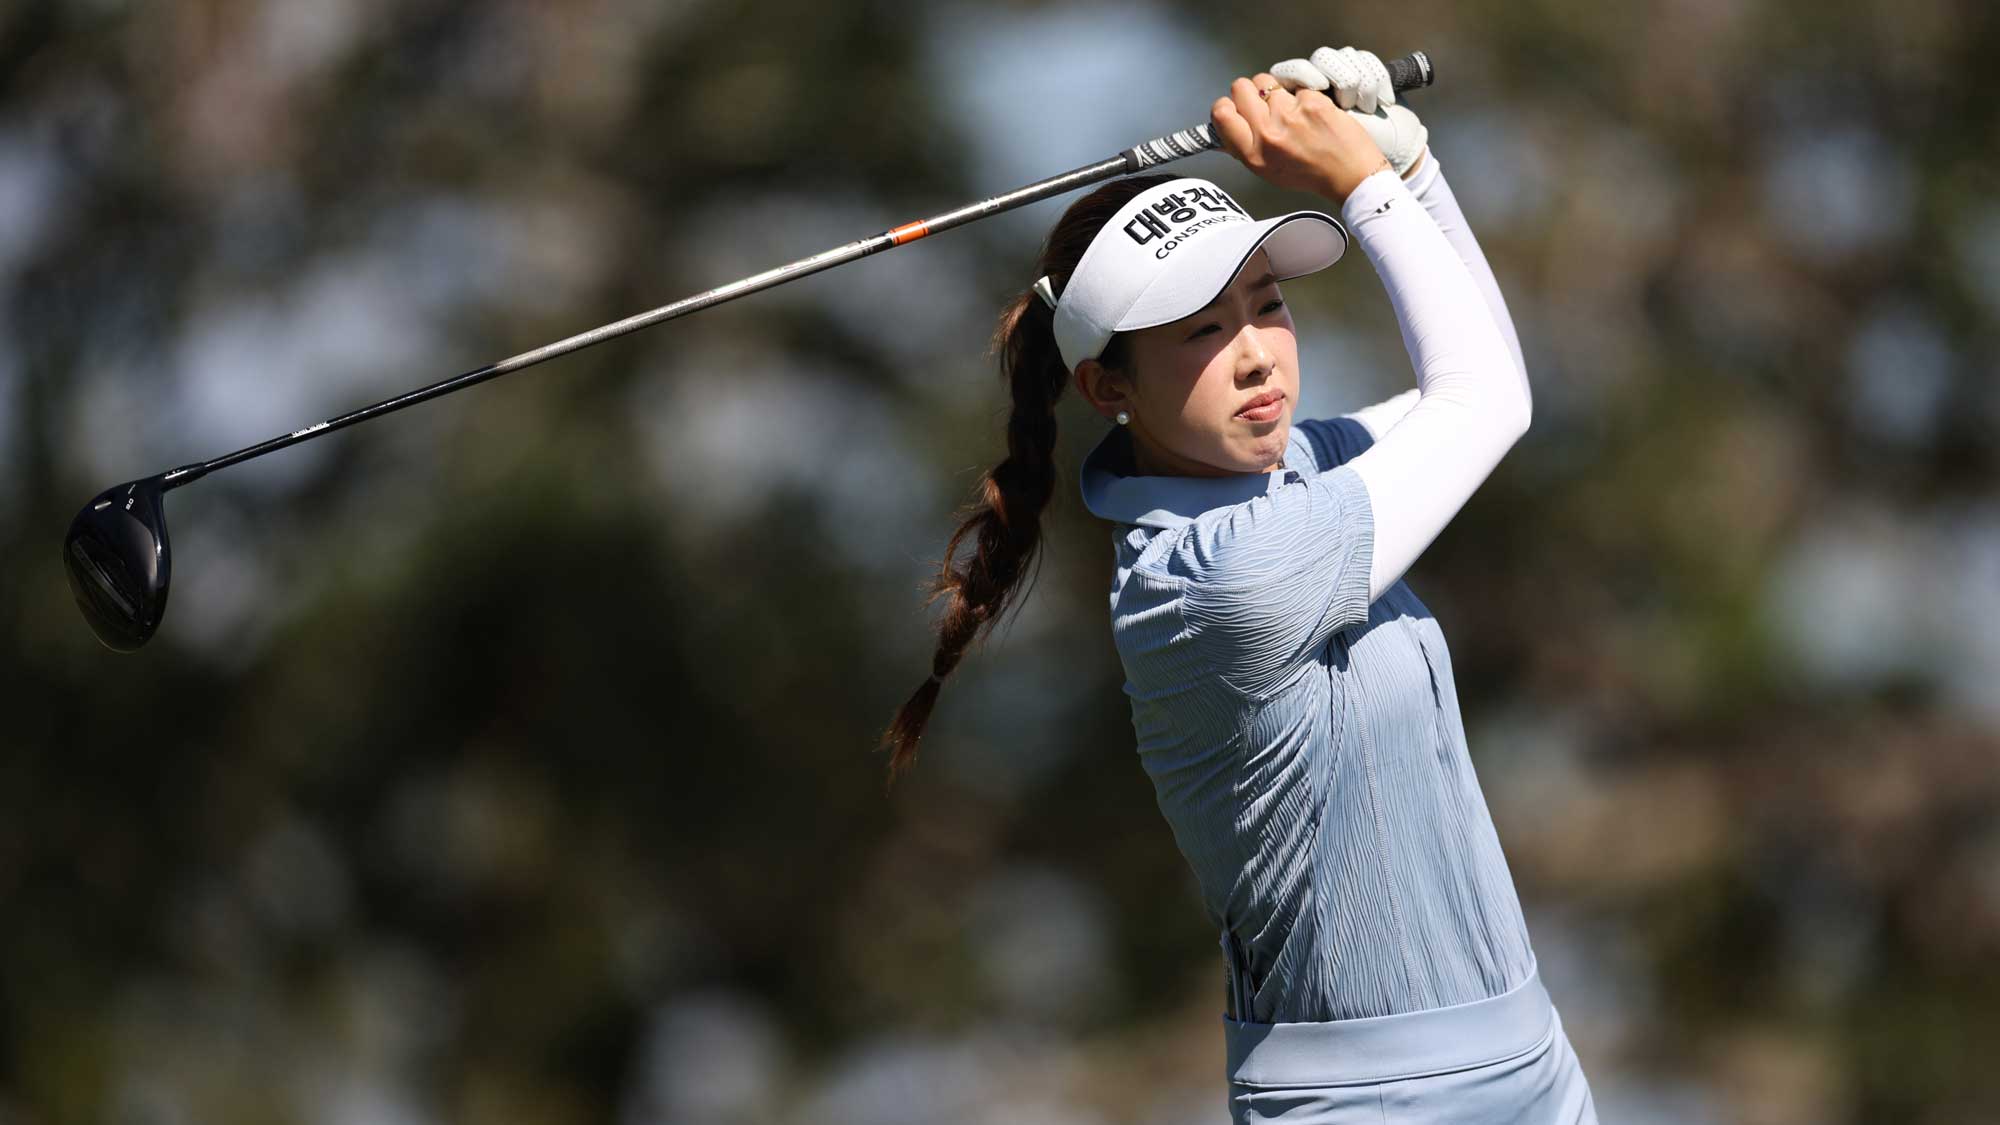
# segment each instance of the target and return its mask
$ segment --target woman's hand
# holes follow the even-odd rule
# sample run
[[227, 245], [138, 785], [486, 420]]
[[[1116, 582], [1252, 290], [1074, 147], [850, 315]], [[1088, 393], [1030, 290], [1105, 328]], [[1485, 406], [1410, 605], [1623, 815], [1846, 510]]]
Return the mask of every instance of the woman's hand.
[[1351, 115], [1318, 90], [1300, 89], [1295, 95], [1267, 71], [1252, 78], [1235, 78], [1228, 95], [1212, 104], [1211, 121], [1223, 149], [1260, 177], [1280, 187], [1317, 193], [1340, 205], [1369, 174], [1392, 166], [1376, 143]]
[[1288, 91], [1319, 90], [1352, 115], [1372, 137], [1398, 173], [1408, 179], [1420, 165], [1427, 141], [1427, 130], [1414, 113], [1397, 103], [1395, 93], [1387, 68], [1373, 52], [1346, 47], [1336, 50], [1321, 46], [1307, 59], [1294, 58], [1272, 65], [1268, 70]]

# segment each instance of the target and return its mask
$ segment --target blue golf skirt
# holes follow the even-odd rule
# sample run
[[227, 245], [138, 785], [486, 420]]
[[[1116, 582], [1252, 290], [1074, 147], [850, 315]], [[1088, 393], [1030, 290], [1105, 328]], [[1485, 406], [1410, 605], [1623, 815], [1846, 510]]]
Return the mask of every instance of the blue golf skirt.
[[1261, 1024], [1224, 1018], [1231, 1122], [1241, 1124], [1281, 1121], [1291, 1125], [1398, 1125], [1412, 1123], [1467, 1125], [1595, 1125], [1597, 1119], [1587, 1082], [1537, 971], [1512, 991], [1476, 1002], [1398, 1015], [1322, 1022]]

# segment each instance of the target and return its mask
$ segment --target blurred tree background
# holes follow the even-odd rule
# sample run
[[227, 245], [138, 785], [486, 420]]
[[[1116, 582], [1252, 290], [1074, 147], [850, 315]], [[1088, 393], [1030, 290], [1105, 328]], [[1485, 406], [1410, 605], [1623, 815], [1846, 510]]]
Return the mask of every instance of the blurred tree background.
[[[235, 447], [1197, 122], [1229, 79], [1326, 43], [1433, 52], [1442, 85], [1412, 99], [1513, 304], [1536, 386], [1535, 428], [1410, 575], [1452, 639], [1474, 758], [1521, 890], [1540, 960], [1608, 1122], [2000, 1121], [2000, 363], [2000, 182], [1995, 8], [1966, 0], [1413, 3], [1391, 6], [1058, 5], [726, 4], [703, 0], [81, 0], [0, 5], [0, 1067], [0, 1123], [1217, 1122], [1224, 1114], [1215, 939], [1137, 762], [1105, 609], [1110, 536], [1080, 508], [1073, 470], [1104, 424], [1071, 400], [1047, 565], [1022, 613], [951, 680], [917, 770], [886, 799], [874, 737], [929, 667], [921, 584], [979, 473], [999, 458], [1006, 403], [984, 340], [1065, 198], [839, 269], [220, 475], [171, 497], [176, 589], [161, 635], [134, 657], [99, 649], [72, 607], [56, 555], [66, 521], [98, 489]], [[1411, 384], [1381, 289], [1360, 259], [1292, 286], [1312, 417], [1354, 410]], [[1213, 154], [1183, 164], [1268, 211], [1304, 205]]]

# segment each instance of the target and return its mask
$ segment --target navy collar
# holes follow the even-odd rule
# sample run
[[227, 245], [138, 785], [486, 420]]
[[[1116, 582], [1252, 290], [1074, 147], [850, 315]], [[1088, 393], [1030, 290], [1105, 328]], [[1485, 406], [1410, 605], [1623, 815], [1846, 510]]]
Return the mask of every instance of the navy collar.
[[1219, 477], [1145, 476], [1133, 474], [1130, 432], [1115, 425], [1085, 459], [1079, 475], [1084, 502], [1090, 513], [1115, 523], [1169, 530], [1184, 526], [1209, 510], [1241, 503], [1317, 475], [1310, 448], [1295, 423], [1290, 429], [1284, 469]]

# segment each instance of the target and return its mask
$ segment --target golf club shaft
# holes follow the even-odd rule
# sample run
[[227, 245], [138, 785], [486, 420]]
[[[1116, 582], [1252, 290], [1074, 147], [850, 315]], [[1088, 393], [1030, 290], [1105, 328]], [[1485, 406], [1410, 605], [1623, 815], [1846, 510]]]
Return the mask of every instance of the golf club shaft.
[[[1151, 140], [1116, 155], [980, 201], [834, 248], [567, 338], [207, 461], [181, 466], [162, 475], [159, 488], [164, 492], [197, 480], [206, 474], [574, 352], [589, 346], [978, 220], [1062, 193], [1221, 147], [1210, 124], [1204, 124]], [[1417, 52], [1385, 63], [1398, 90], [1428, 86], [1435, 76], [1426, 54]]]

